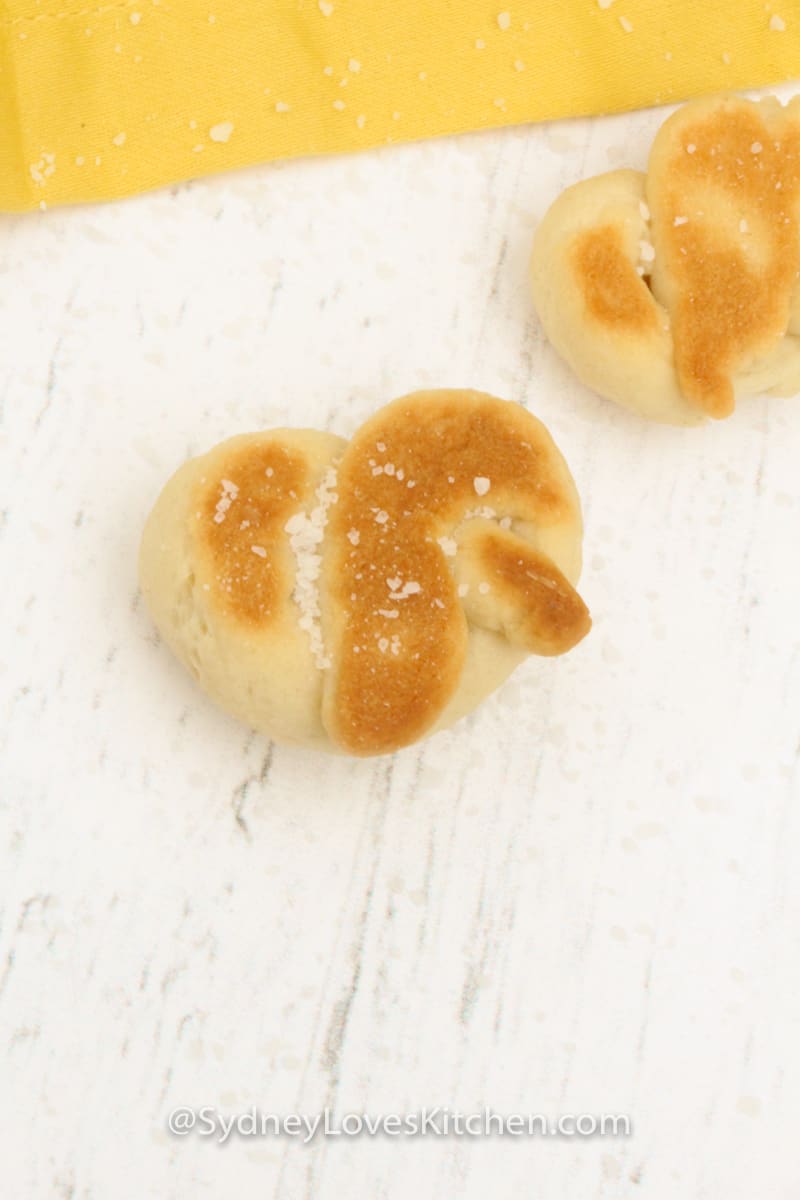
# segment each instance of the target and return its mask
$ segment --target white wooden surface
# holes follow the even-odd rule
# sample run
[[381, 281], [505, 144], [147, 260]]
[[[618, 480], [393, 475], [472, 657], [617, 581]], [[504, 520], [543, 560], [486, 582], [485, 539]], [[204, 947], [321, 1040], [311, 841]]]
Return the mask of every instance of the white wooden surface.
[[[113, 206], [3, 219], [0, 247], [2, 743], [0, 989], [2, 1195], [6, 1197], [376, 1199], [503, 1196], [564, 1200], [796, 1200], [800, 1187], [796, 1140], [800, 1093], [800, 483], [800, 401], [749, 402], [728, 422], [693, 432], [648, 426], [581, 389], [544, 342], [526, 290], [526, 266], [534, 223], [563, 185], [614, 165], [641, 165], [664, 111], [461, 138], [343, 159], [290, 164], [192, 184]], [[476, 386], [525, 403], [551, 427], [574, 472], [586, 509], [584, 591], [596, 624], [590, 639], [562, 661], [532, 660], [489, 704], [453, 732], [391, 759], [352, 763], [269, 746], [212, 708], [156, 641], [136, 594], [136, 547], [144, 515], [162, 483], [182, 459], [235, 432], [287, 423], [321, 425], [346, 435], [380, 403], [418, 386]], [[231, 1139], [225, 1146], [167, 1135], [165, 1117], [176, 1105], [314, 1113], [327, 1104], [337, 1111], [398, 1112], [439, 1105], [464, 1111], [631, 1113], [631, 1138], [350, 1140]]]

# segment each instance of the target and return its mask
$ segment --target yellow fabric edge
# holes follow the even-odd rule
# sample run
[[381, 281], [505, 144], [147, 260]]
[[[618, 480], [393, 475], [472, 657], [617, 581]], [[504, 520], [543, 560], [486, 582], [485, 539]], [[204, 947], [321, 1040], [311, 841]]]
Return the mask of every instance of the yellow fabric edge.
[[350, 151], [466, 131], [667, 103], [703, 93], [757, 86], [800, 77], [800, 0], [786, 0], [773, 9], [757, 0], [617, 0], [607, 8], [592, 0], [487, 3], [483, 0], [214, 0], [133, 0], [101, 5], [13, 0], [0, 8], [0, 208], [14, 211], [115, 198], [181, 180], [277, 159]]

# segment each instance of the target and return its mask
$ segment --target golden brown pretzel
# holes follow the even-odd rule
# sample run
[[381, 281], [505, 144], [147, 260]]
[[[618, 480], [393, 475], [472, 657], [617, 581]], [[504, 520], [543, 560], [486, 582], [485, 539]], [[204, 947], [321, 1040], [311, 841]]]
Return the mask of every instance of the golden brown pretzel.
[[800, 97], [784, 108], [772, 97], [756, 103], [730, 97], [695, 101], [678, 110], [660, 129], [653, 144], [647, 174], [620, 170], [576, 184], [556, 200], [536, 231], [531, 266], [534, 297], [547, 336], [584, 382], [602, 394], [652, 419], [682, 424], [729, 416], [737, 398], [760, 393], [791, 395], [800, 390]]
[[578, 500], [569, 472], [544, 427], [520, 407], [473, 391], [415, 393], [389, 405], [362, 426], [350, 443], [312, 431], [283, 431], [235, 438], [182, 468], [166, 486], [146, 525], [141, 554], [142, 588], [161, 632], [214, 698], [246, 722], [277, 738], [362, 755], [392, 752], [457, 719], [497, 685], [527, 653], [558, 654], [570, 649], [589, 629], [588, 613], [572, 584], [579, 571], [581, 526]]

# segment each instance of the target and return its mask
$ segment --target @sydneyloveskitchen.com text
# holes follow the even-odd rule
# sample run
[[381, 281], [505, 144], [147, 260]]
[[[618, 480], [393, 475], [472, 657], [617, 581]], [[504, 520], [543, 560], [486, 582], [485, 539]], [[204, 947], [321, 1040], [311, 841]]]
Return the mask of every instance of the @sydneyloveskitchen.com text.
[[307, 1144], [317, 1138], [344, 1138], [381, 1136], [401, 1138], [562, 1137], [570, 1138], [629, 1137], [632, 1131], [631, 1119], [628, 1114], [564, 1113], [554, 1117], [539, 1113], [499, 1113], [488, 1107], [473, 1112], [464, 1112], [439, 1106], [402, 1113], [368, 1114], [364, 1112], [336, 1113], [329, 1108], [313, 1113], [274, 1113], [254, 1107], [235, 1113], [225, 1112], [213, 1106], [180, 1106], [170, 1111], [166, 1122], [169, 1132], [178, 1137], [194, 1136], [222, 1144], [233, 1138], [293, 1138]]

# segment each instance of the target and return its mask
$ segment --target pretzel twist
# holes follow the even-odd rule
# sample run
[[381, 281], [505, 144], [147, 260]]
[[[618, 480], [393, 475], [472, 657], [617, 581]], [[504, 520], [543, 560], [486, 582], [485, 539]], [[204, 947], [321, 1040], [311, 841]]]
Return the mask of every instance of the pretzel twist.
[[530, 268], [534, 297], [546, 334], [583, 382], [601, 394], [651, 419], [687, 425], [732, 414], [737, 398], [758, 394], [793, 395], [800, 389], [800, 97], [784, 108], [772, 97], [757, 103], [731, 98], [694, 101], [680, 109], [660, 128], [653, 145], [647, 174], [626, 170], [600, 175], [569, 188], [553, 203], [536, 232]]
[[182, 468], [165, 488], [146, 525], [141, 552], [142, 588], [161, 632], [210, 694], [235, 715], [277, 738], [362, 755], [392, 752], [459, 718], [528, 654], [560, 655], [588, 632], [589, 614], [573, 586], [580, 567], [580, 512], [574, 485], [560, 454], [541, 423], [517, 406], [475, 392], [432, 392], [405, 397], [384, 408], [361, 428], [349, 444], [328, 434], [287, 430], [235, 438]]

